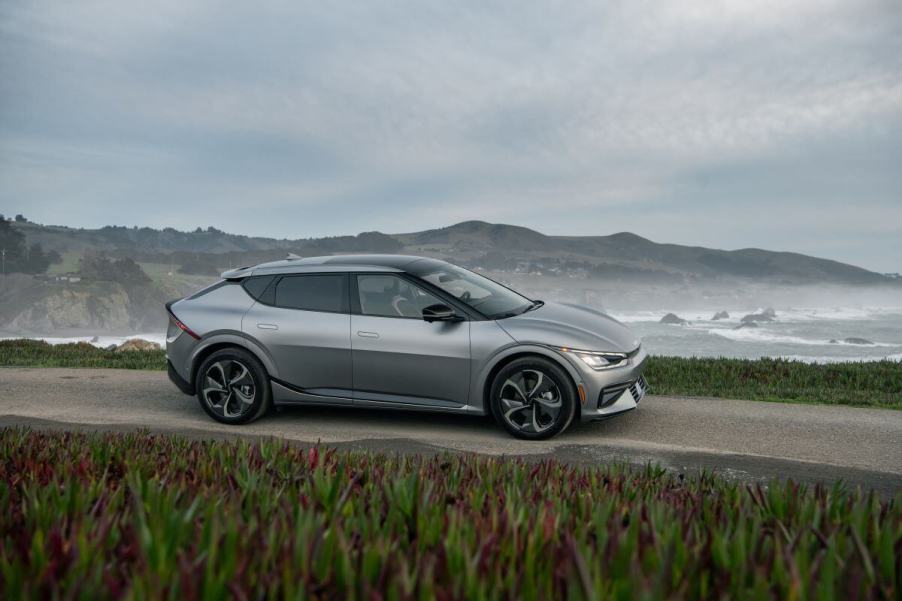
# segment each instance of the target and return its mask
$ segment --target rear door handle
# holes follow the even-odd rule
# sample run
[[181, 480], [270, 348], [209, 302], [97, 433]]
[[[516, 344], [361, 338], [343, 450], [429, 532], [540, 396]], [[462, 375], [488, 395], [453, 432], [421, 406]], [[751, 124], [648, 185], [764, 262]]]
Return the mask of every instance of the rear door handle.
[[262, 323], [258, 323], [257, 326], [258, 329], [277, 330], [278, 330], [278, 325], [274, 324]]
[[379, 334], [375, 332], [365, 331], [358, 331], [357, 334], [358, 336], [368, 338], [379, 338]]

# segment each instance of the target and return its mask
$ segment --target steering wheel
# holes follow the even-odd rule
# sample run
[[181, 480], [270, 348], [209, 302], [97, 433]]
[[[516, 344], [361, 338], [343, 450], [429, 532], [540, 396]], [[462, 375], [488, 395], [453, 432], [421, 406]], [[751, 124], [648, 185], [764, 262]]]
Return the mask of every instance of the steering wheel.
[[410, 301], [406, 298], [400, 295], [394, 297], [391, 304], [394, 310], [399, 316], [404, 317], [409, 317], [404, 312], [402, 308], [402, 303], [409, 305]]

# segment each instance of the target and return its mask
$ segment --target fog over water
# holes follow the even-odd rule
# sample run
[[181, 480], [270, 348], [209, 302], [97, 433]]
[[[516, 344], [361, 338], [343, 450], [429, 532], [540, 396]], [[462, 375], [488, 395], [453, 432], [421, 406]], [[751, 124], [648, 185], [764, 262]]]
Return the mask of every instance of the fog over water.
[[[627, 283], [502, 272], [483, 272], [532, 298], [585, 305], [605, 311], [634, 330], [649, 353], [659, 355], [744, 358], [781, 357], [811, 362], [902, 360], [902, 290], [891, 288], [858, 289], [849, 287], [825, 286], [800, 287], [742, 283], [731, 285], [709, 284], [670, 286], [651, 283]], [[89, 330], [72, 330], [25, 334], [54, 343], [85, 341], [103, 347], [120, 343], [133, 336], [165, 344], [165, 320], [161, 311], [160, 326], [139, 332], [93, 332]], [[775, 309], [774, 321], [757, 323], [757, 327], [740, 327], [742, 316], [761, 312], [768, 308]], [[689, 322], [682, 325], [665, 324], [660, 321], [669, 312]], [[21, 333], [0, 331], [0, 337], [21, 337]], [[726, 310], [729, 318], [714, 320], [714, 314]], [[871, 343], [847, 342], [850, 338], [866, 340]]]
[[[784, 357], [810, 362], [852, 361], [889, 359], [902, 360], [902, 291], [888, 288], [861, 289], [833, 286], [782, 286], [746, 283], [671, 287], [654, 285], [583, 283], [542, 277], [528, 279], [509, 277], [507, 282], [534, 298], [584, 304], [602, 309], [634, 330], [650, 353], [661, 355], [753, 358], [764, 357]], [[757, 323], [757, 327], [740, 327], [742, 317], [774, 308], [774, 321]], [[682, 325], [665, 324], [660, 321], [669, 312], [689, 322]], [[714, 320], [714, 314], [725, 310], [730, 318]], [[864, 339], [874, 344], [845, 342], [849, 338]]]

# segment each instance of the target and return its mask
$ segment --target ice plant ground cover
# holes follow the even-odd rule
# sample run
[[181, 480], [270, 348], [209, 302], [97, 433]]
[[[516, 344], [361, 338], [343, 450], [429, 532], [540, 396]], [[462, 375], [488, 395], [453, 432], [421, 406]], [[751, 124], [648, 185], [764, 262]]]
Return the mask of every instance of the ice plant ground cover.
[[902, 494], [890, 500], [868, 493], [773, 482], [767, 486], [731, 482], [710, 474], [686, 477], [651, 466], [636, 471], [622, 466], [574, 467], [552, 461], [534, 462], [466, 455], [394, 456], [303, 447], [280, 441], [204, 441], [145, 434], [94, 434], [2, 429], [0, 441], [0, 599], [24, 598], [313, 599], [588, 599], [899, 598], [902, 567]]
[[[834, 404], [902, 409], [902, 362], [887, 360], [881, 361], [825, 364], [813, 364], [790, 360], [763, 358], [758, 360], [715, 358], [691, 358], [651, 356], [646, 373], [652, 394], [694, 396], [804, 403]], [[117, 352], [104, 351], [87, 343], [51, 345], [42, 341], [19, 339], [0, 341], [0, 366], [39, 367], [114, 368], [162, 370], [166, 368], [164, 350]]]

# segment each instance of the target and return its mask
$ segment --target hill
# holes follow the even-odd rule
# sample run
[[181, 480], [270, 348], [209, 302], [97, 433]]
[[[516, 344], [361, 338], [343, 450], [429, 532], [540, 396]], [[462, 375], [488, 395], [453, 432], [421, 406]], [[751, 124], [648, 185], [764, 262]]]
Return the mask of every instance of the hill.
[[24, 223], [11, 224], [25, 234], [28, 244], [40, 243], [46, 252], [57, 252], [65, 259], [62, 264], [74, 271], [78, 257], [87, 252], [103, 252], [115, 257], [128, 257], [140, 262], [166, 264], [183, 268], [182, 272], [211, 275], [232, 265], [249, 264], [280, 257], [289, 251], [305, 256], [353, 252], [401, 252], [446, 258], [462, 264], [503, 271], [579, 271], [591, 278], [615, 277], [636, 280], [657, 280], [676, 281], [740, 279], [789, 285], [816, 284], [878, 285], [893, 283], [887, 276], [836, 261], [794, 253], [757, 249], [723, 250], [655, 242], [629, 232], [600, 236], [550, 236], [524, 227], [467, 220], [452, 226], [410, 233], [392, 234], [373, 232], [338, 237], [279, 239], [231, 234], [210, 228], [186, 232], [173, 229], [133, 228], [110, 226], [92, 230]]

